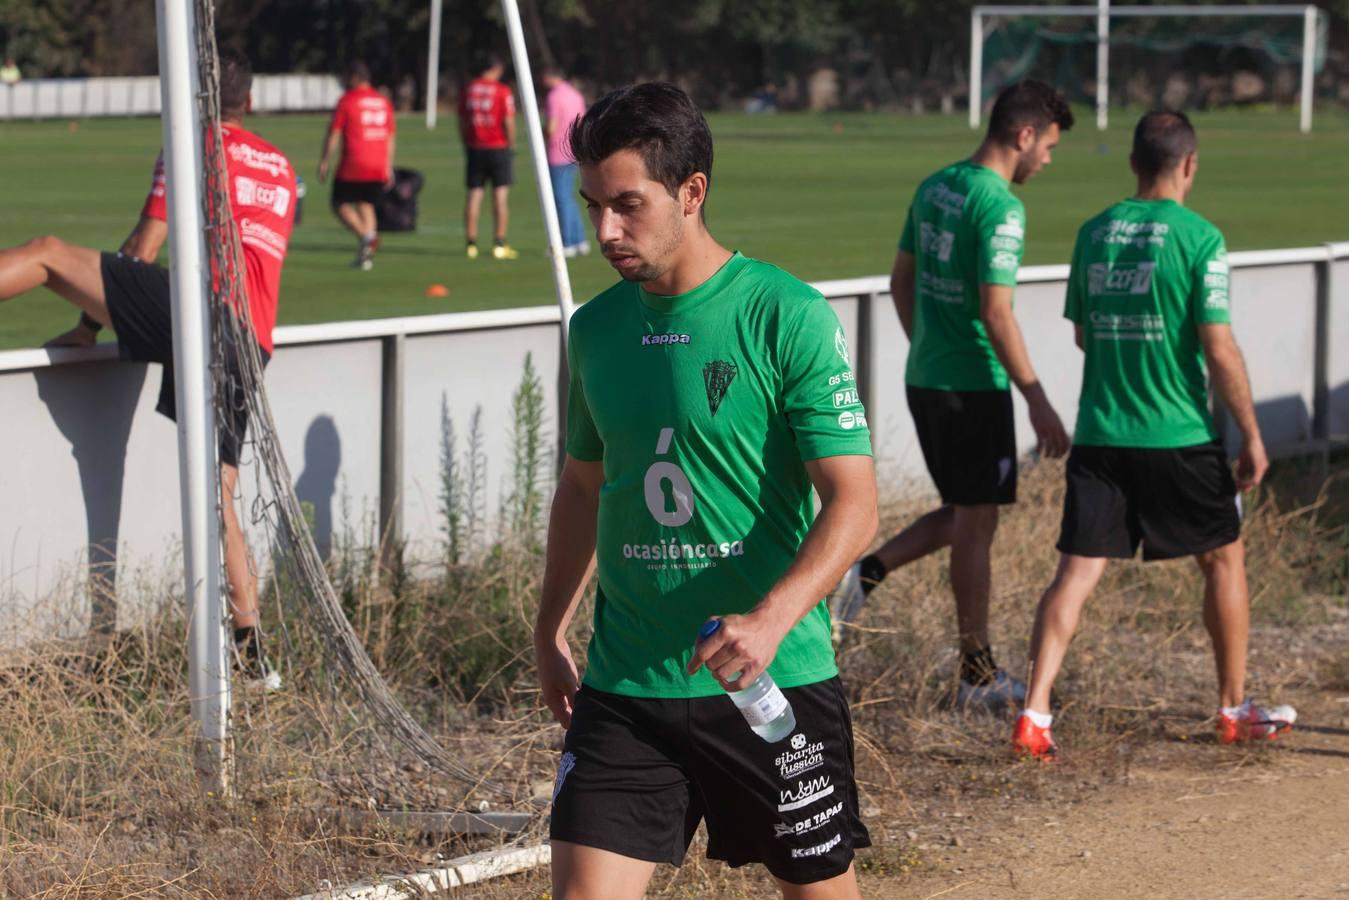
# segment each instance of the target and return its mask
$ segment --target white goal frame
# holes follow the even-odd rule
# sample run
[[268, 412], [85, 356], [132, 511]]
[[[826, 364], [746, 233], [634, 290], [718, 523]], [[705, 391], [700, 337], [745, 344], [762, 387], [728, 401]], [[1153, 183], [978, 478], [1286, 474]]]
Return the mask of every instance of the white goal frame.
[[982, 111], [984, 20], [989, 17], [1097, 17], [1097, 66], [1096, 117], [1098, 130], [1105, 130], [1108, 124], [1109, 72], [1109, 33], [1111, 17], [1300, 17], [1304, 20], [1300, 100], [1300, 130], [1304, 133], [1311, 132], [1313, 104], [1315, 51], [1321, 10], [1317, 6], [1231, 5], [1192, 6], [1168, 5], [1146, 6], [1111, 6], [1109, 0], [1100, 0], [1095, 6], [1079, 5], [1061, 6], [1039, 5], [976, 5], [971, 12], [969, 120], [971, 129], [980, 127]]

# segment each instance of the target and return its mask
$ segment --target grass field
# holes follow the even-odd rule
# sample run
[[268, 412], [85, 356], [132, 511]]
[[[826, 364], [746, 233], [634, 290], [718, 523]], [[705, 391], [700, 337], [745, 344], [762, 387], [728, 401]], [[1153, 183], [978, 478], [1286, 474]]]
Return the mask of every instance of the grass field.
[[[961, 117], [849, 114], [750, 116], [727, 114], [710, 117], [718, 147], [708, 221], [721, 241], [812, 280], [886, 273], [912, 189], [932, 169], [970, 153], [976, 140]], [[426, 173], [418, 233], [389, 236], [372, 273], [357, 273], [347, 267], [355, 246], [327, 210], [328, 187], [318, 185], [315, 170], [326, 118], [317, 114], [254, 118], [250, 125], [289, 154], [310, 187], [302, 224], [295, 231], [283, 282], [280, 322], [291, 324], [552, 303], [553, 294], [530, 162], [523, 151], [517, 159], [518, 186], [512, 195], [512, 242], [522, 253], [515, 263], [462, 258], [462, 158], [452, 121], [429, 133], [416, 115], [400, 119], [399, 162]], [[1343, 162], [1349, 149], [1349, 114], [1319, 113], [1314, 135], [1299, 135], [1290, 111], [1197, 114], [1201, 143], [1201, 174], [1192, 205], [1224, 228], [1233, 249], [1286, 247], [1349, 239]], [[161, 136], [158, 119], [0, 124], [6, 175], [4, 214], [0, 218], [0, 247], [46, 233], [98, 248], [115, 249], [135, 222]], [[1027, 204], [1030, 231], [1026, 263], [1065, 263], [1078, 224], [1133, 187], [1126, 163], [1132, 116], [1118, 111], [1113, 128], [1103, 136], [1093, 130], [1084, 122], [1065, 137], [1053, 166], [1019, 192]], [[0, 349], [35, 346], [72, 324], [71, 310], [43, 291], [8, 302], [0, 313]], [[614, 280], [605, 261], [593, 255], [571, 266], [575, 294], [584, 300]], [[427, 299], [423, 291], [434, 282], [449, 286], [449, 298]]]

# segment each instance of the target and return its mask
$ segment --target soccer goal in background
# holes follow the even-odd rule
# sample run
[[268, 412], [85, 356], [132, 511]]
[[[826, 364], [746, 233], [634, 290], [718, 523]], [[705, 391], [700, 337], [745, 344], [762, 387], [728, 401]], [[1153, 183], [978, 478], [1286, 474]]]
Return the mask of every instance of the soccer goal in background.
[[984, 104], [1004, 86], [1022, 77], [1039, 77], [1065, 90], [1071, 100], [1095, 102], [1097, 129], [1106, 130], [1111, 100], [1136, 99], [1148, 105], [1183, 107], [1262, 101], [1271, 97], [1299, 103], [1301, 132], [1311, 131], [1315, 75], [1325, 63], [1328, 18], [1316, 6], [1236, 5], [1199, 5], [1113, 6], [1106, 0], [1094, 5], [980, 5], [971, 10], [969, 121], [972, 128], [980, 127]]

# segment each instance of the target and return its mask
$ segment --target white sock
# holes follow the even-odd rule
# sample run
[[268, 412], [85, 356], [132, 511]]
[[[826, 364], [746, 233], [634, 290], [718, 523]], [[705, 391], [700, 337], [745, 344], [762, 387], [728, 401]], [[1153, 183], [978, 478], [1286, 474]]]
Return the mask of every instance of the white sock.
[[369, 232], [361, 237], [362, 242], [367, 244], [371, 243], [375, 240], [377, 236], [377, 232]]
[[1029, 718], [1035, 726], [1042, 728], [1050, 728], [1054, 718], [1052, 714], [1048, 713], [1040, 713], [1025, 707], [1021, 712], [1021, 716]]
[[1229, 718], [1240, 719], [1244, 718], [1249, 714], [1250, 703], [1249, 698], [1236, 706], [1227, 706], [1221, 707], [1221, 713]]

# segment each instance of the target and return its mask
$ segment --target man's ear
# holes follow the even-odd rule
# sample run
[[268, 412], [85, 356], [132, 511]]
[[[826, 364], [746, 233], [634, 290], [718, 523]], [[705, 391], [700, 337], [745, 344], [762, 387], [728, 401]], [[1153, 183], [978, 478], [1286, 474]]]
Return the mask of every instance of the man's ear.
[[1027, 152], [1033, 148], [1039, 136], [1035, 126], [1028, 124], [1021, 127], [1017, 132], [1016, 145], [1017, 152], [1023, 153]]
[[1193, 151], [1184, 158], [1182, 165], [1182, 173], [1185, 178], [1189, 179], [1193, 178], [1197, 169], [1197, 151]]
[[684, 216], [696, 215], [705, 204], [708, 187], [708, 179], [705, 173], [695, 172], [682, 184], [679, 192]]

